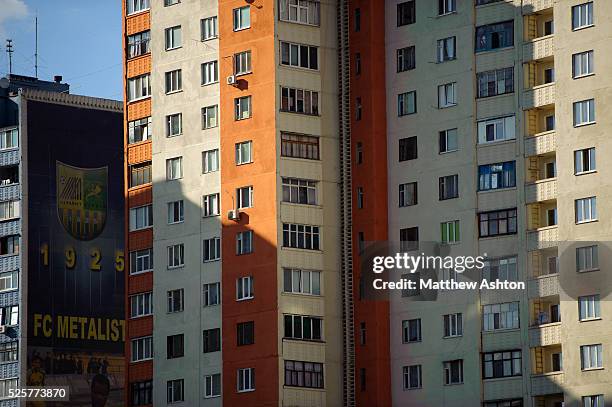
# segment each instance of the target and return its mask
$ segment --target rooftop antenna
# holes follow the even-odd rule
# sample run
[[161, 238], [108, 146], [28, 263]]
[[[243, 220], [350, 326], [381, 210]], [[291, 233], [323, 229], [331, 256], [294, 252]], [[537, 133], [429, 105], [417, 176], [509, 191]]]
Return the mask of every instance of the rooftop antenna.
[[9, 75], [12, 74], [12, 53], [14, 52], [13, 50], [12, 39], [7, 39], [6, 42], [6, 51], [8, 55], [9, 65]]
[[38, 19], [37, 14], [36, 12], [35, 23], [35, 72], [35, 77], [38, 78]]

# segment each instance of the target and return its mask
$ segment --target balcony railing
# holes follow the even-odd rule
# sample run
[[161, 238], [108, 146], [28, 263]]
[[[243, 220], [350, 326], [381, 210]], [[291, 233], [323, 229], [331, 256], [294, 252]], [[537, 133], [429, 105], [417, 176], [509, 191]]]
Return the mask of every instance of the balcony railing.
[[530, 89], [524, 91], [523, 96], [523, 108], [528, 109], [551, 105], [555, 103], [555, 83], [550, 83], [548, 84], [540, 85]]
[[552, 372], [539, 375], [535, 375], [531, 377], [532, 393], [533, 396], [539, 396], [543, 395], [561, 393], [563, 392], [564, 376], [564, 372]]
[[553, 7], [554, 0], [522, 0], [523, 7], [522, 11], [523, 15], [532, 14], [543, 10], [548, 9]]
[[561, 322], [557, 322], [529, 327], [529, 344], [530, 348], [554, 345], [561, 343]]
[[524, 61], [534, 61], [554, 56], [554, 35], [549, 35], [547, 36], [539, 37], [525, 42], [523, 45], [523, 55]]
[[527, 232], [527, 249], [530, 251], [539, 250], [558, 246], [558, 228], [555, 224], [555, 226], [549, 226], [530, 231]]
[[531, 204], [531, 203], [547, 201], [551, 200], [556, 199], [558, 194], [557, 189], [557, 178], [552, 178], [550, 179], [539, 180], [532, 183], [526, 184], [525, 189], [526, 203]]
[[559, 287], [558, 274], [547, 274], [528, 281], [528, 296], [530, 299], [535, 298], [545, 297], [559, 294]]
[[556, 138], [556, 134], [554, 130], [535, 134], [534, 136], [525, 138], [525, 157], [540, 155], [555, 151], [557, 143]]

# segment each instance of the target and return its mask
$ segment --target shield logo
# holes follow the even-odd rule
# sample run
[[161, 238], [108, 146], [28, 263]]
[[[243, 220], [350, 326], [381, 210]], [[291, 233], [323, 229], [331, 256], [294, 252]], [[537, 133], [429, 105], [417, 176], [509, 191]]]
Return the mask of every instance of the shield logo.
[[107, 215], [108, 175], [108, 167], [92, 168], [82, 168], [71, 166], [56, 160], [57, 209], [58, 217], [65, 230], [74, 238], [85, 241], [93, 239], [101, 234], [104, 228]]

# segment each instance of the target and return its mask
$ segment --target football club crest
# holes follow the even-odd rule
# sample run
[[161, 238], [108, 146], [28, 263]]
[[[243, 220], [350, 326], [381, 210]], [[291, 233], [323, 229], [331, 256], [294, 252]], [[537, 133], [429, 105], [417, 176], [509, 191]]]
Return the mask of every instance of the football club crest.
[[92, 168], [82, 168], [71, 166], [56, 160], [57, 209], [58, 217], [65, 230], [73, 237], [79, 240], [90, 240], [100, 235], [104, 228], [107, 215], [108, 167]]

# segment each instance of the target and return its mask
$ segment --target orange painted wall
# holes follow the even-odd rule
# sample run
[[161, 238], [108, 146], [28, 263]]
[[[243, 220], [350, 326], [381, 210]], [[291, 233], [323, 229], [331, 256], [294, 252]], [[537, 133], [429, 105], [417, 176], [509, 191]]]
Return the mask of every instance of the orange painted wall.
[[[356, 356], [355, 383], [357, 406], [367, 407], [372, 406], [383, 407], [391, 405], [391, 396], [389, 342], [389, 302], [376, 302], [359, 299], [359, 279], [361, 274], [359, 256], [358, 232], [364, 232], [365, 241], [384, 241], [388, 240], [387, 205], [387, 168], [385, 70], [385, 43], [384, 39], [385, 9], [378, 0], [353, 0], [350, 4], [351, 84], [351, 105], [354, 109], [356, 96], [362, 98], [362, 119], [357, 121], [353, 110], [351, 115], [353, 194], [356, 198], [357, 187], [362, 187], [364, 191], [364, 207], [358, 210], [356, 199], [353, 200], [354, 295], [355, 351]], [[360, 345], [360, 322], [366, 322], [366, 345]], [[361, 31], [355, 31], [355, 8], [361, 9]], [[366, 368], [366, 391], [360, 389], [360, 368]], [[357, 141], [363, 144], [363, 164], [357, 164]], [[361, 74], [356, 74], [355, 55], [358, 51], [361, 55]]]
[[[257, 0], [251, 3], [251, 29], [233, 32], [233, 9], [247, 5], [243, 0], [221, 0], [219, 5], [220, 71], [221, 90], [220, 95], [222, 242], [222, 305], [223, 403], [227, 406], [278, 406], [279, 390], [278, 364], [277, 257], [277, 215], [276, 176], [275, 75], [274, 0]], [[233, 73], [232, 57], [236, 52], [252, 50], [252, 73], [240, 77], [240, 87], [225, 86], [225, 78]], [[243, 210], [240, 222], [228, 221], [227, 212], [234, 208], [235, 188], [251, 185], [254, 189], [254, 207]], [[255, 367], [255, 392], [237, 393], [237, 368]], [[236, 302], [236, 278], [249, 275], [254, 277], [254, 300]], [[254, 320], [255, 326], [255, 341], [253, 345], [237, 346], [236, 323]], [[254, 230], [253, 254], [236, 256], [236, 233], [246, 229]], [[252, 118], [240, 121], [234, 121], [234, 98], [248, 95], [252, 97]], [[253, 163], [239, 166], [235, 164], [235, 142], [253, 140]]]

